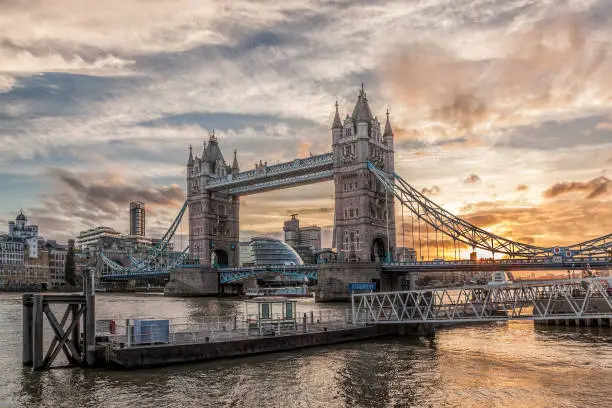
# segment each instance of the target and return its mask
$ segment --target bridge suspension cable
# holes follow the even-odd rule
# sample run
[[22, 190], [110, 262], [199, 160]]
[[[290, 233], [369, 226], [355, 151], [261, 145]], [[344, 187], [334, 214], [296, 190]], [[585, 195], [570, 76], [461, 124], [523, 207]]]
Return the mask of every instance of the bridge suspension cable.
[[[578, 256], [610, 255], [612, 250], [612, 234], [607, 235], [573, 245], [561, 247], [541, 247], [514, 241], [486, 231], [452, 214], [430, 200], [394, 172], [392, 179], [374, 165], [368, 161], [368, 167], [385, 188], [399, 200], [402, 206], [406, 206], [409, 210], [417, 216], [419, 232], [419, 254], [422, 250], [420, 234], [420, 220], [424, 221], [426, 226], [430, 226], [453, 239], [455, 248], [455, 258], [457, 250], [457, 241], [474, 248], [478, 248], [495, 253], [505, 254], [511, 257], [530, 257], [561, 255]], [[429, 247], [429, 240], [427, 236], [427, 244]]]

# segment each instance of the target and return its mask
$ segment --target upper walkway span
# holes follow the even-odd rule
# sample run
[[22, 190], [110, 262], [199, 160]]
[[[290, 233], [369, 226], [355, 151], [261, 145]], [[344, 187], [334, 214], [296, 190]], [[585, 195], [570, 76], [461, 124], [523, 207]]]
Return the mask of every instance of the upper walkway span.
[[224, 191], [231, 195], [246, 195], [284, 188], [330, 180], [332, 180], [333, 153], [325, 153], [274, 165], [264, 165], [255, 169], [234, 174], [229, 174], [224, 177], [220, 177], [210, 181], [206, 188], [210, 191]]

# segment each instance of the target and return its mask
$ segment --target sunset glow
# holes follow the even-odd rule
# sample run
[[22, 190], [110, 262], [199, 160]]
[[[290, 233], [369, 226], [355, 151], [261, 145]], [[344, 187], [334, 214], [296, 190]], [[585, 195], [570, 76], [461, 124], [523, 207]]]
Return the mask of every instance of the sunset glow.
[[[185, 199], [185, 167], [190, 143], [198, 154], [213, 128], [227, 160], [236, 148], [241, 170], [249, 170], [260, 160], [275, 163], [330, 151], [334, 103], [338, 100], [342, 118], [353, 108], [360, 84], [364, 82], [372, 110], [380, 119], [389, 108], [395, 132], [396, 172], [436, 203], [480, 227], [516, 240], [543, 246], [573, 243], [612, 232], [612, 22], [612, 4], [605, 0], [543, 1], [539, 0], [370, 2], [262, 1], [211, 2], [186, 0], [146, 2], [141, 0], [93, 2], [62, 0], [51, 2], [0, 2], [0, 222], [3, 226], [22, 208], [47, 239], [65, 240], [88, 228], [104, 224], [126, 232], [129, 200], [146, 201], [151, 234], [163, 234]], [[256, 235], [279, 235], [288, 214], [299, 213], [302, 223], [323, 226], [323, 246], [330, 246], [333, 217], [333, 188], [331, 182], [241, 198], [241, 240]], [[398, 242], [402, 242], [400, 208], [396, 205]]]

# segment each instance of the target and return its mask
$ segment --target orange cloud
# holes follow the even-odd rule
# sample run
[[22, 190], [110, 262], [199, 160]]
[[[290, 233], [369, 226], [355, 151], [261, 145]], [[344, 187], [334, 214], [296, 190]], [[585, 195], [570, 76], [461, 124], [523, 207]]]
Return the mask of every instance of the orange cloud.
[[600, 122], [602, 123], [598, 123], [596, 127], [597, 130], [612, 130], [612, 122]]
[[587, 95], [596, 95], [587, 99], [603, 107], [612, 103], [612, 80], [609, 75], [612, 65], [612, 48], [609, 42], [591, 40], [591, 33], [586, 30], [586, 24], [576, 15], [567, 15], [553, 19], [541, 21], [530, 27], [507, 33], [505, 37], [497, 39], [499, 46], [495, 57], [479, 59], [465, 59], [441, 45], [429, 43], [409, 43], [392, 55], [386, 55], [380, 70], [380, 77], [395, 99], [420, 117], [430, 127], [431, 120], [445, 127], [449, 138], [472, 131], [488, 131], [494, 127], [500, 128], [536, 122], [538, 116], [563, 109], [577, 111]]
[[544, 196], [547, 198], [554, 198], [566, 194], [574, 192], [588, 192], [586, 198], [590, 199], [602, 196], [612, 191], [609, 186], [612, 186], [612, 180], [611, 180], [604, 176], [600, 176], [587, 182], [564, 182], [556, 183], [544, 192]]
[[301, 142], [298, 148], [298, 157], [303, 158], [310, 156], [312, 147], [313, 146], [312, 142]]
[[472, 174], [468, 176], [464, 181], [465, 184], [477, 184], [481, 183], [481, 178], [476, 174]]

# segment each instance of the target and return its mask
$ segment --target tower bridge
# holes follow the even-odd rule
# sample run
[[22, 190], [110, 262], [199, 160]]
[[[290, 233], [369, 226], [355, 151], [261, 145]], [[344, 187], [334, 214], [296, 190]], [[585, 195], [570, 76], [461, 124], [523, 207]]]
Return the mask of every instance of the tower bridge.
[[[363, 85], [351, 113], [341, 120], [337, 102], [331, 132], [331, 152], [273, 165], [261, 162], [249, 171], [240, 171], [236, 149], [231, 166], [224, 158], [214, 132], [197, 154], [191, 146], [186, 166], [187, 180], [187, 200], [160, 243], [144, 260], [134, 261], [129, 265], [121, 265], [102, 254], [98, 263], [101, 278], [110, 280], [169, 276], [171, 269], [184, 265], [189, 260], [192, 266], [181, 268], [195, 270], [193, 263], [206, 267], [215, 266], [220, 270], [220, 284], [228, 284], [268, 274], [288, 274], [318, 279], [320, 291], [346, 291], [346, 282], [375, 280], [388, 287], [394, 286], [393, 276], [427, 270], [567, 269], [588, 267], [604, 269], [610, 267], [612, 251], [612, 234], [576, 244], [551, 247], [542, 247], [519, 242], [493, 234], [455, 216], [427, 198], [394, 171], [394, 135], [388, 110], [384, 126], [372, 113]], [[332, 246], [337, 249], [339, 261], [312, 267], [269, 267], [265, 270], [239, 267], [239, 230], [240, 196], [321, 182], [334, 181], [334, 222]], [[393, 258], [397, 248], [395, 202], [401, 204], [403, 229], [405, 212], [420, 225], [435, 232], [436, 241], [442, 236], [442, 258], [432, 262], [398, 262]], [[458, 245], [481, 249], [503, 258], [487, 262], [448, 260], [444, 253], [449, 240], [456, 249]], [[188, 250], [168, 256], [166, 248], [186, 212], [188, 213], [189, 242]]]

